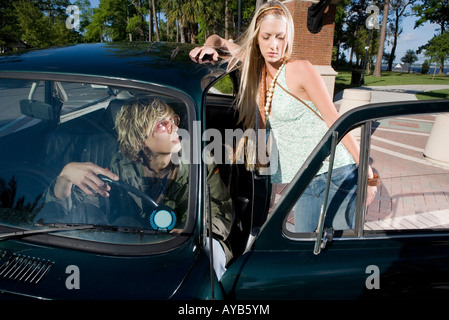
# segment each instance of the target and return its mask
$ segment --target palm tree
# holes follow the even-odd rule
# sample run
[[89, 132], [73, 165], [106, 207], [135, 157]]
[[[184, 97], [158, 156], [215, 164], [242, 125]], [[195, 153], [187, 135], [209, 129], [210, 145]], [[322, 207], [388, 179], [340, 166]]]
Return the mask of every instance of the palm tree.
[[221, 16], [216, 14], [224, 7], [221, 1], [205, 0], [161, 0], [161, 5], [166, 15], [167, 23], [171, 24], [176, 23], [179, 28], [180, 38], [180, 42], [188, 42], [195, 43], [197, 42], [198, 28], [198, 22], [200, 21], [208, 31], [217, 24], [217, 19]]
[[[159, 26], [156, 11], [156, 7], [155, 0], [151, 0], [152, 2], [153, 17], [155, 28], [156, 33], [156, 37], [157, 41], [160, 41], [159, 29], [158, 24]], [[151, 33], [151, 28], [149, 32]], [[151, 19], [151, 14], [150, 17]], [[150, 25], [151, 27], [151, 22]]]
[[[161, 4], [162, 7], [165, 12], [166, 17], [167, 21], [167, 24], [176, 24], [177, 32], [177, 37], [176, 41], [179, 41], [179, 34], [181, 34], [181, 41], [179, 42], [185, 42], [184, 34], [183, 29], [183, 21], [181, 12], [182, 4], [186, 0], [163, 0]], [[179, 32], [179, 28], [182, 28], [181, 32]]]

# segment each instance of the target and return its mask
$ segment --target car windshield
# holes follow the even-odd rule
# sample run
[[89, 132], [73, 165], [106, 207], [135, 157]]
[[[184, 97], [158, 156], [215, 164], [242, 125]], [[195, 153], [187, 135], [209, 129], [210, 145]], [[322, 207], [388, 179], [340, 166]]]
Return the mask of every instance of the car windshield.
[[0, 79], [0, 147], [2, 151], [0, 158], [0, 225], [4, 234], [19, 229], [22, 236], [30, 234], [22, 231], [50, 230], [51, 234], [65, 237], [85, 239], [96, 242], [133, 244], [160, 243], [185, 234], [188, 218], [190, 165], [184, 159], [181, 136], [188, 133], [189, 122], [186, 103], [177, 98], [158, 93], [89, 83], [7, 79]]

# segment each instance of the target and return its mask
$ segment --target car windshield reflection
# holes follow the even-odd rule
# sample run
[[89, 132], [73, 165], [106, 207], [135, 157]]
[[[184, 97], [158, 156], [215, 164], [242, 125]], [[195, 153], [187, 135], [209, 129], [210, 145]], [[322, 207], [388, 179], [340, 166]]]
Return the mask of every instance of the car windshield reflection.
[[[185, 103], [178, 99], [155, 93], [135, 91], [96, 84], [4, 79], [0, 81], [0, 92], [3, 102], [0, 117], [0, 147], [5, 151], [0, 158], [0, 225], [17, 229], [4, 233], [4, 237], [25, 237], [35, 234], [49, 234], [101, 242], [125, 244], [159, 243], [188, 234], [185, 229], [188, 216], [190, 166], [179, 161], [182, 154], [182, 144], [176, 133], [179, 128], [186, 129], [188, 121]], [[167, 149], [164, 166], [156, 167], [152, 163], [144, 166], [143, 163], [163, 153], [163, 148]], [[173, 114], [181, 120], [174, 124], [170, 123]]]

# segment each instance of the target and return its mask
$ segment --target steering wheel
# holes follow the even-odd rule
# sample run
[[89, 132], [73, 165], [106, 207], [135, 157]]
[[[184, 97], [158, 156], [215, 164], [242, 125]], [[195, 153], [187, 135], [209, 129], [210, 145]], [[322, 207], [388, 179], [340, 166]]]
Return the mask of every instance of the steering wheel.
[[155, 200], [137, 188], [119, 180], [120, 181], [117, 181], [113, 180], [106, 176], [100, 174], [98, 177], [105, 182], [111, 185], [116, 187], [121, 188], [136, 195], [141, 198], [149, 202], [153, 207], [154, 208], [158, 207], [158, 205]]
[[137, 188], [119, 180], [119, 181], [112, 180], [106, 176], [102, 175], [98, 175], [99, 178], [106, 183], [132, 193], [136, 195], [140, 198], [146, 201], [152, 205], [152, 212], [149, 219], [151, 225], [153, 229], [161, 231], [169, 231], [173, 229], [176, 223], [176, 216], [172, 209], [165, 205], [158, 205], [154, 199]]

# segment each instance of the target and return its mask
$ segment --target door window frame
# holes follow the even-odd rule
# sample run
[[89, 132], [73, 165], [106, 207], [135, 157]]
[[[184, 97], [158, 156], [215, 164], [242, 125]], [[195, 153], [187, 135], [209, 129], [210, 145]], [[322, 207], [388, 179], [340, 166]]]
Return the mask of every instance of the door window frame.
[[[361, 150], [359, 169], [359, 181], [366, 182], [370, 148], [372, 122], [387, 118], [410, 115], [445, 113], [449, 112], [449, 100], [432, 100], [430, 101], [422, 101], [382, 103], [359, 107], [349, 111], [340, 117], [331, 127], [302, 166], [292, 181], [286, 188], [283, 195], [275, 205], [268, 221], [262, 229], [259, 239], [255, 241], [259, 243], [259, 248], [271, 248], [276, 245], [274, 241], [269, 241], [269, 233], [281, 230], [278, 236], [292, 242], [310, 242], [316, 240], [316, 233], [295, 233], [287, 230], [286, 223], [289, 213], [309, 183], [320, 168], [323, 161], [330, 153], [332, 131], [338, 132], [340, 142], [342, 137], [348, 132], [359, 126], [362, 126], [361, 141]], [[429, 231], [414, 230], [410, 232], [400, 230], [396, 232], [370, 232], [363, 228], [366, 211], [364, 204], [366, 200], [366, 183], [359, 183], [358, 193], [364, 196], [357, 196], [356, 219], [353, 230], [346, 230], [334, 237], [334, 241], [344, 240], [361, 239], [365, 237], [380, 238], [408, 235], [418, 234], [429, 235]], [[435, 232], [435, 236], [441, 236], [441, 232]]]
[[[193, 157], [197, 156], [196, 143], [194, 139], [190, 139], [190, 161], [188, 219], [186, 223], [185, 230], [189, 230], [186, 235], [182, 235], [161, 243], [141, 245], [125, 244], [102, 242], [93, 242], [88, 240], [68, 237], [64, 237], [62, 234], [44, 234], [29, 236], [22, 240], [63, 248], [81, 248], [85, 251], [104, 254], [117, 255], [144, 256], [144, 255], [164, 253], [177, 248], [194, 238], [198, 232], [197, 226], [199, 199], [195, 196], [197, 192], [199, 184], [199, 169], [200, 165], [192, 161]], [[55, 82], [62, 82], [85, 83], [110, 86], [149, 92], [157, 92], [162, 95], [171, 96], [183, 102], [186, 106], [186, 114], [188, 118], [187, 126], [191, 135], [194, 136], [193, 130], [195, 126], [193, 124], [197, 119], [196, 104], [192, 97], [183, 92], [173, 89], [146, 82], [123, 79], [107, 78], [99, 76], [88, 76], [64, 74], [11, 72], [0, 72], [0, 79], [11, 80], [15, 79], [22, 80], [42, 81]], [[4, 225], [0, 225], [1, 232], [21, 231], [14, 227]]]

